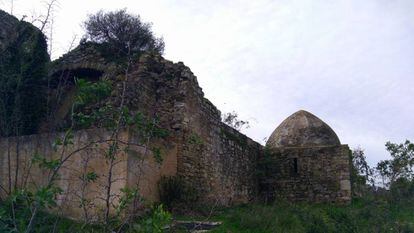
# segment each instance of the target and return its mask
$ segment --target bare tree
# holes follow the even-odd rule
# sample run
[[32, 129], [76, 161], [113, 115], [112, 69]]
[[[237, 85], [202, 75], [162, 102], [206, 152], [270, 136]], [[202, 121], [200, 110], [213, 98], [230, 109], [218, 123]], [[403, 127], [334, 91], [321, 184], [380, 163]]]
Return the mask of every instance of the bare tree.
[[45, 13], [38, 17], [36, 21], [32, 22], [33, 23], [39, 22], [40, 23], [39, 28], [41, 32], [48, 35], [48, 52], [50, 56], [52, 56], [53, 48], [53, 38], [54, 28], [53, 30], [54, 23], [54, 19], [56, 8], [58, 5], [58, 0], [48, 0], [50, 1], [46, 3], [46, 9]]
[[238, 115], [234, 110], [233, 112], [229, 112], [222, 115], [222, 121], [229, 126], [239, 131], [243, 129], [243, 128], [246, 129], [250, 127], [250, 125], [249, 121], [245, 120], [240, 120]]
[[10, 0], [10, 14], [13, 15], [14, 11], [14, 0]]

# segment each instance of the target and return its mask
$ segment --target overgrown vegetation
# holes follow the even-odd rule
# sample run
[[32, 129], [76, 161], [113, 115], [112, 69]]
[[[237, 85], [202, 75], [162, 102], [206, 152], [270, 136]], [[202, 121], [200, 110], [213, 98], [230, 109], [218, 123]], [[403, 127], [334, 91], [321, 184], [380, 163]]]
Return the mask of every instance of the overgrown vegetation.
[[[111, 51], [113, 56], [117, 57], [120, 64], [118, 68], [118, 86], [116, 98], [108, 99], [114, 88], [114, 84], [108, 80], [102, 79], [93, 82], [73, 76], [76, 92], [69, 118], [69, 122], [63, 134], [57, 135], [53, 142], [51, 154], [35, 154], [30, 162], [28, 174], [33, 167], [39, 168], [44, 176], [40, 185], [35, 186], [25, 182], [17, 183], [20, 166], [13, 166], [12, 162], [18, 164], [19, 151], [16, 147], [16, 158], [8, 156], [8, 187], [0, 186], [5, 197], [0, 202], [0, 232], [66, 232], [65, 224], [73, 225], [76, 232], [162, 232], [162, 228], [170, 221], [170, 214], [164, 210], [162, 205], [154, 206], [150, 214], [139, 213], [138, 208], [144, 204], [139, 192], [139, 184], [142, 171], [142, 163], [150, 156], [154, 156], [155, 161], [162, 163], [162, 149], [152, 144], [153, 141], [167, 136], [168, 132], [159, 126], [156, 116], [147, 116], [139, 112], [130, 110], [125, 100], [132, 62], [143, 52], [148, 51], [162, 52], [163, 42], [152, 35], [149, 24], [142, 23], [138, 16], [132, 16], [122, 10], [117, 12], [99, 13], [92, 17], [86, 22], [88, 39], [96, 43], [105, 44], [105, 48]], [[5, 56], [1, 57], [1, 81], [0, 86], [2, 118], [1, 117], [2, 136], [21, 135], [36, 132], [39, 120], [47, 111], [38, 105], [46, 106], [47, 101], [35, 97], [43, 95], [45, 88], [48, 57], [46, 50], [46, 43], [41, 32], [26, 35], [23, 27], [22, 36], [7, 48]], [[60, 218], [61, 206], [57, 204], [61, 195], [69, 195], [58, 185], [61, 178], [61, 171], [72, 157], [82, 151], [100, 147], [105, 148], [102, 157], [106, 165], [99, 175], [88, 167], [89, 158], [81, 158], [82, 173], [79, 177], [81, 187], [76, 191], [74, 202], [78, 201], [82, 211], [81, 224]], [[138, 162], [134, 170], [137, 176], [136, 183], [120, 189], [120, 193], [114, 191], [114, 185], [119, 179], [113, 174], [121, 153], [128, 151], [131, 146], [140, 147], [143, 152], [134, 154]], [[76, 128], [101, 127], [109, 132], [110, 138], [89, 142], [84, 145], [76, 145], [74, 141]], [[121, 132], [126, 126], [139, 137], [134, 143], [122, 141]], [[89, 198], [86, 194], [87, 187], [93, 185], [99, 187], [102, 193], [98, 198]], [[97, 216], [92, 216], [90, 208], [99, 206]], [[57, 96], [62, 95], [63, 88], [55, 91]], [[13, 128], [4, 128], [11, 125], [13, 122]], [[25, 117], [32, 117], [28, 121]], [[27, 22], [21, 25], [28, 26]], [[39, 48], [39, 44], [44, 46]]]
[[142, 22], [139, 15], [134, 15], [127, 13], [125, 9], [111, 12], [100, 11], [95, 14], [89, 15], [89, 17], [84, 24], [86, 34], [83, 41], [89, 41], [104, 45], [101, 47], [104, 55], [106, 54], [108, 58], [115, 59], [119, 62], [125, 61], [125, 58], [132, 57], [136, 58], [145, 52], [154, 52], [162, 54], [165, 46], [163, 39], [155, 37], [151, 28], [151, 24]]
[[[84, 105], [98, 102], [108, 94], [108, 83], [101, 81], [94, 83], [88, 82], [80, 79], [76, 82], [78, 86], [78, 92], [72, 107], [73, 121], [72, 125], [62, 136], [55, 139], [52, 146], [57, 156], [35, 154], [32, 159], [31, 166], [37, 166], [46, 173], [45, 183], [35, 189], [24, 186], [9, 186], [8, 190], [2, 187], [8, 196], [1, 204], [2, 208], [0, 219], [1, 228], [22, 232], [41, 232], [37, 226], [44, 224], [44, 213], [48, 211], [59, 212], [59, 207], [57, 203], [57, 197], [64, 192], [59, 186], [60, 171], [67, 161], [78, 152], [104, 143], [110, 145], [105, 153], [104, 158], [109, 165], [108, 171], [102, 171], [107, 181], [101, 184], [97, 182], [98, 176], [94, 171], [85, 171], [81, 177], [82, 183], [79, 199], [79, 205], [83, 210], [83, 221], [85, 225], [90, 225], [91, 217], [87, 206], [93, 206], [96, 200], [83, 198], [85, 187], [93, 182], [107, 192], [103, 197], [106, 203], [98, 219], [104, 222], [104, 231], [120, 230], [129, 225], [132, 220], [141, 217], [136, 215], [131, 205], [141, 201], [138, 190], [138, 182], [135, 186], [122, 188], [118, 203], [115, 201], [112, 186], [117, 180], [112, 174], [119, 154], [123, 148], [127, 149], [129, 145], [119, 140], [118, 136], [121, 127], [128, 126], [138, 131], [142, 137], [140, 147], [147, 148], [144, 154], [137, 154], [138, 159], [142, 161], [151, 155], [149, 151], [155, 151], [153, 155], [157, 161], [162, 162], [160, 150], [150, 146], [150, 141], [166, 136], [166, 131], [158, 127], [155, 120], [149, 120], [140, 113], [131, 113], [126, 106], [121, 107], [115, 106], [110, 108], [106, 105], [87, 114], [75, 111], [82, 111]], [[68, 149], [74, 146], [74, 137], [73, 128], [80, 123], [100, 121], [104, 118], [108, 124], [102, 126], [112, 133], [110, 138], [103, 141], [96, 141], [76, 149]], [[157, 218], [161, 218], [160, 214], [168, 214], [163, 212], [162, 207], [156, 207], [156, 211], [161, 212], [156, 214]], [[107, 109], [118, 109], [119, 111], [106, 112]], [[56, 217], [54, 225], [58, 224], [60, 218]], [[142, 172], [138, 166], [135, 171]], [[160, 227], [154, 223], [152, 227]], [[116, 215], [109, 215], [114, 211]], [[148, 229], [148, 226], [143, 228]]]
[[[149, 211], [137, 214], [136, 207], [144, 203], [139, 192], [139, 180], [130, 187], [124, 187], [118, 195], [113, 193], [115, 179], [113, 171], [120, 153], [128, 151], [130, 146], [140, 146], [144, 152], [136, 155], [140, 166], [149, 155], [159, 164], [163, 163], [162, 149], [153, 145], [152, 141], [168, 136], [168, 132], [159, 126], [156, 115], [150, 116], [129, 109], [125, 101], [132, 61], [145, 52], [162, 53], [164, 48], [163, 40], [153, 35], [150, 24], [141, 22], [140, 18], [121, 10], [107, 13], [100, 11], [85, 22], [86, 34], [84, 40], [100, 45], [104, 52], [120, 63], [118, 94], [116, 101], [106, 101], [115, 87], [112, 81], [102, 79], [94, 82], [79, 78], [72, 79], [77, 91], [70, 113], [70, 123], [63, 134], [55, 138], [52, 148], [57, 156], [34, 154], [30, 164], [41, 169], [45, 175], [45, 182], [37, 187], [30, 187], [26, 184], [17, 185], [18, 167], [12, 167], [10, 153], [8, 159], [8, 187], [0, 187], [7, 196], [0, 200], [0, 232], [163, 232], [173, 217], [164, 209], [183, 212], [183, 206], [195, 203], [199, 195], [179, 177], [163, 177], [159, 183], [160, 197], [162, 204], [153, 206]], [[414, 232], [414, 144], [407, 140], [400, 144], [388, 142], [386, 146], [392, 159], [382, 161], [373, 169], [367, 164], [363, 149], [358, 148], [352, 152], [352, 186], [354, 199], [351, 205], [339, 206], [324, 204], [291, 204], [281, 201], [266, 205], [254, 204], [212, 212], [213, 208], [205, 207], [201, 212], [206, 213], [205, 219], [221, 220], [225, 223], [214, 232]], [[28, 23], [19, 22], [16, 29], [17, 37], [0, 55], [0, 136], [16, 136], [35, 133], [47, 110], [47, 67], [49, 60], [46, 41], [43, 34], [35, 30]], [[87, 170], [79, 176], [81, 183], [78, 205], [82, 212], [81, 221], [77, 222], [62, 218], [57, 200], [64, 190], [59, 186], [60, 170], [75, 153], [100, 144], [105, 143], [109, 146], [103, 155], [108, 168], [101, 177], [95, 171]], [[65, 150], [74, 146], [74, 130], [93, 126], [103, 128], [111, 132], [109, 140], [92, 142], [88, 147]], [[92, 184], [102, 188], [104, 205], [100, 209], [98, 221], [92, 219], [89, 208], [94, 205], [94, 200], [83, 195], [87, 186]], [[223, 114], [223, 122], [237, 130], [249, 127], [249, 122], [238, 119], [237, 112]], [[128, 127], [139, 136], [136, 144], [121, 141], [120, 134], [124, 127]], [[190, 134], [188, 143], [201, 148], [205, 144], [198, 134]], [[246, 138], [235, 137], [231, 132], [221, 131], [230, 139], [244, 146]], [[96, 182], [104, 176], [104, 182]], [[13, 178], [10, 169], [15, 169]], [[88, 164], [86, 159], [81, 166]], [[267, 167], [272, 164], [259, 164]], [[136, 170], [141, 173], [139, 165]], [[18, 147], [16, 161], [18, 162]]]
[[[384, 232], [414, 232], [414, 186], [412, 166], [413, 165], [414, 145], [408, 140], [401, 144], [386, 142], [386, 148], [390, 153], [392, 159], [379, 162], [377, 167], [373, 168], [368, 165], [364, 152], [360, 147], [351, 152], [352, 164], [352, 170], [351, 177], [352, 181], [353, 199], [351, 204], [346, 205], [299, 203], [291, 203], [284, 200], [278, 200], [273, 203], [254, 203], [215, 211], [213, 215], [193, 216], [186, 215], [178, 217], [187, 220], [196, 220], [221, 221], [223, 224], [211, 232], [235, 232], [262, 233], [285, 232], [322, 233], [333, 232], [354, 233], [365, 232], [369, 233]], [[259, 166], [267, 166], [272, 167], [272, 165], [265, 162]]]
[[388, 142], [385, 144], [386, 150], [390, 153], [391, 159], [380, 161], [375, 168], [370, 167], [366, 161], [366, 158], [362, 149], [358, 148], [352, 152], [352, 169], [351, 176], [354, 196], [363, 197], [375, 193], [385, 193], [388, 201], [392, 200], [398, 202], [404, 201], [413, 202], [414, 200], [414, 174], [413, 170], [414, 162], [414, 144], [407, 140], [402, 143], [394, 143]]
[[414, 232], [414, 214], [412, 206], [400, 205], [391, 204], [384, 200], [370, 197], [362, 199], [355, 199], [351, 205], [345, 206], [339, 206], [328, 204], [291, 204], [282, 201], [267, 205], [252, 204], [223, 210], [218, 212], [218, 214], [209, 220], [223, 221], [223, 225], [211, 232], [264, 233], [286, 232], [293, 233], [362, 233], [391, 232]]
[[11, 37], [7, 47], [0, 51], [0, 136], [14, 136], [36, 133], [40, 121], [44, 117], [46, 110], [47, 67], [49, 60], [49, 56], [47, 52], [47, 44], [44, 35], [32, 25], [26, 22], [22, 22], [10, 16], [15, 22], [15, 37]]
[[[33, 228], [30, 232], [37, 233], [47, 233], [51, 232], [68, 233], [76, 232], [77, 233], [97, 233], [110, 232], [107, 225], [103, 225], [98, 223], [93, 224], [93, 223], [86, 224], [81, 222], [71, 220], [56, 214], [51, 214], [41, 210], [38, 215], [39, 220], [34, 223]], [[148, 213], [138, 216], [126, 224], [118, 220], [111, 224], [120, 226], [116, 232], [131, 233], [159, 233], [164, 232], [164, 227], [171, 223], [172, 217], [170, 213], [166, 211], [162, 205], [157, 205], [152, 207]], [[11, 201], [0, 201], [0, 232], [4, 233], [21, 232], [27, 232], [25, 228], [29, 222], [31, 214], [30, 209], [25, 208], [24, 204], [12, 207]], [[19, 221], [17, 225], [13, 224], [16, 220]], [[14, 212], [9, 211], [14, 208]]]

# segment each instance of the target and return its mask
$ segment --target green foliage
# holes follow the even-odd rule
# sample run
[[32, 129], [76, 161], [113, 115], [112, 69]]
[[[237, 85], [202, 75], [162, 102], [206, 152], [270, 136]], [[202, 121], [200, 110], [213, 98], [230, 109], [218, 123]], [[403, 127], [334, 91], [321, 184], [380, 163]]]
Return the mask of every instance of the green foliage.
[[364, 185], [370, 183], [368, 184], [373, 184], [374, 180], [373, 176], [374, 172], [374, 171], [368, 164], [366, 160], [366, 157], [364, 153], [364, 150], [360, 148], [356, 148], [356, 149], [352, 151], [351, 157], [352, 163], [352, 167], [354, 170], [356, 180], [357, 179], [359, 179], [359, 183]]
[[406, 178], [401, 177], [391, 183], [390, 188], [390, 197], [393, 203], [397, 203], [401, 202], [408, 203], [414, 203], [414, 181], [406, 179]]
[[43, 156], [37, 153], [33, 156], [32, 160], [33, 164], [38, 164], [39, 168], [43, 168], [49, 170], [53, 170], [57, 169], [60, 165], [61, 161], [58, 159], [51, 159], [49, 160], [47, 159]]
[[[76, 79], [77, 91], [76, 100], [74, 106], [73, 119], [75, 127], [80, 128], [88, 128], [92, 126], [101, 127], [111, 130], [116, 130], [114, 128], [127, 126], [139, 136], [141, 144], [146, 144], [148, 138], [164, 138], [169, 135], [168, 131], [160, 127], [156, 118], [150, 119], [140, 112], [131, 112], [127, 106], [123, 106], [121, 109], [117, 108], [109, 101], [102, 103], [101, 102], [111, 95], [112, 83], [106, 80], [102, 80], [95, 82], [90, 82], [83, 79]], [[154, 148], [155, 157], [157, 161], [162, 161], [162, 157], [158, 156], [160, 151], [156, 148]], [[94, 106], [90, 111], [85, 111], [86, 106]]]
[[[392, 233], [409, 232], [414, 232], [414, 220], [413, 203], [398, 202], [394, 203], [387, 202], [386, 199], [381, 199], [370, 197], [362, 199], [355, 199], [351, 205], [342, 206], [327, 204], [309, 204], [301, 203], [293, 204], [280, 201], [269, 205], [253, 204], [213, 211], [213, 215], [208, 211], [209, 220], [224, 222], [221, 226], [211, 232], [270, 233], [276, 232], [321, 233], [331, 233], [388, 232]], [[30, 209], [24, 204], [28, 196], [34, 195], [23, 191], [0, 203], [0, 232], [13, 232], [16, 227], [18, 232], [24, 231], [30, 216]], [[105, 232], [103, 225], [81, 224], [49, 214], [41, 211], [32, 232], [51, 232], [54, 227], [58, 232]], [[164, 229], [171, 221], [172, 215], [163, 209], [163, 205], [155, 206], [150, 213], [135, 220], [124, 226], [121, 232], [168, 232]], [[129, 203], [137, 194], [136, 190], [123, 190], [124, 194], [121, 199], [121, 203]], [[54, 192], [45, 190], [42, 198], [48, 200]], [[115, 221], [111, 229], [118, 229], [122, 224]], [[15, 206], [15, 221], [11, 210], [11, 200]], [[191, 216], [185, 216], [180, 218], [195, 219]], [[205, 220], [204, 216], [199, 220]]]
[[87, 104], [96, 103], [104, 99], [110, 95], [112, 88], [112, 84], [110, 81], [106, 80], [101, 80], [97, 82], [93, 82], [87, 81], [84, 79], [75, 79], [76, 89], [77, 87], [77, 93], [75, 101], [75, 105], [79, 106], [83, 106]]
[[213, 217], [213, 220], [223, 221], [223, 225], [211, 232], [269, 233], [277, 232], [324, 233], [331, 233], [388, 232], [414, 232], [414, 212], [412, 212], [413, 205], [407, 206], [401, 206], [389, 203], [385, 201], [365, 199], [355, 199], [351, 205], [345, 206], [340, 206], [329, 204], [307, 204], [301, 203], [295, 204], [291, 204], [284, 202], [277, 202], [271, 205], [262, 205], [252, 204], [223, 210], [219, 215]]
[[119, 148], [119, 146], [117, 142], [116, 141], [110, 144], [108, 149], [105, 154], [105, 156], [109, 159], [114, 159], [117, 152]]
[[34, 198], [33, 202], [34, 202], [42, 207], [46, 207], [47, 208], [56, 206], [56, 197], [57, 195], [62, 193], [63, 191], [62, 189], [56, 186], [51, 185], [47, 186], [38, 188], [34, 196]]
[[[59, 187], [55, 186], [56, 180], [59, 175], [58, 171], [70, 153], [65, 147], [73, 145], [73, 130], [95, 126], [115, 131], [127, 126], [136, 130], [144, 145], [150, 147], [153, 152], [155, 160], [160, 164], [163, 160], [161, 148], [149, 145], [149, 139], [168, 137], [168, 132], [160, 127], [157, 120], [144, 117], [141, 113], [132, 112], [126, 105], [121, 107], [116, 106], [117, 101], [109, 98], [113, 89], [113, 84], [107, 80], [92, 82], [81, 79], [75, 79], [76, 95], [72, 108], [71, 121], [65, 134], [56, 138], [52, 146], [55, 152], [61, 152], [60, 158], [56, 159], [50, 155], [35, 154], [32, 159], [32, 163], [45, 170], [48, 175], [46, 185], [32, 188], [30, 192], [24, 189], [16, 190], [0, 206], [0, 232], [6, 231], [23, 232], [28, 225], [29, 231], [42, 232], [60, 231], [60, 223], [50, 221], [49, 215], [43, 213], [57, 207], [57, 196], [63, 192]], [[47, 46], [43, 35], [32, 28], [29, 24], [19, 23], [17, 40], [12, 42], [5, 51], [1, 51], [0, 66], [0, 136], [8, 136], [35, 133], [39, 123], [46, 113], [47, 95], [48, 91], [47, 66], [49, 59], [46, 50]], [[126, 61], [129, 66], [131, 60], [142, 53], [148, 51], [161, 53], [164, 45], [162, 40], [153, 36], [150, 25], [141, 22], [138, 17], [127, 14], [122, 10], [105, 14], [101, 12], [89, 18], [87, 23], [88, 38], [121, 62]], [[141, 225], [150, 232], [161, 232], [163, 225], [170, 217], [163, 209], [161, 205], [154, 209], [152, 216], [147, 218]], [[107, 210], [114, 209], [119, 214], [129, 206], [133, 200], [138, 197], [138, 190], [122, 189], [118, 206], [111, 202]], [[113, 162], [120, 147], [118, 139], [111, 139], [115, 141], [110, 145], [106, 155], [109, 162]], [[86, 184], [96, 182], [99, 177], [95, 172], [91, 171], [79, 177]], [[112, 31], [108, 38], [101, 37], [101, 26]], [[81, 207], [85, 207], [88, 200], [81, 197]], [[72, 232], [83, 232], [77, 228]], [[34, 219], [34, 227], [29, 219]], [[108, 193], [112, 194], [108, 184]], [[114, 223], [120, 220], [116, 217]], [[60, 219], [55, 216], [50, 218]]]
[[400, 178], [406, 179], [412, 181], [414, 177], [413, 167], [414, 165], [414, 143], [411, 143], [408, 139], [403, 143], [399, 144], [388, 142], [386, 144], [386, 148], [389, 152], [392, 158], [392, 159], [388, 160], [384, 160], [379, 162], [376, 168], [383, 179], [388, 181], [388, 185], [392, 185], [393, 182]]
[[120, 190], [121, 191], [121, 195], [118, 206], [117, 205], [116, 212], [118, 215], [128, 207], [139, 195], [138, 189], [137, 188], [133, 189], [126, 187], [125, 187]]
[[153, 156], [155, 160], [158, 164], [162, 164], [163, 160], [162, 151], [161, 153], [161, 148], [157, 147], [154, 147], [152, 148]]
[[169, 136], [169, 132], [165, 129], [159, 126], [159, 122], [157, 118], [155, 117], [151, 119], [152, 118], [146, 117], [142, 112], [138, 112], [133, 115], [128, 115], [130, 116], [125, 118], [129, 120], [127, 120], [127, 124], [128, 122], [130, 126], [134, 126], [130, 129], [132, 130], [139, 135], [142, 140], [139, 142], [144, 143], [145, 143], [148, 138], [160, 139], [165, 138]]
[[191, 133], [190, 137], [189, 135], [188, 143], [193, 145], [200, 146], [204, 145], [204, 140], [199, 135], [195, 133]]
[[364, 150], [360, 148], [357, 148], [352, 151], [350, 151], [350, 155], [352, 163], [351, 164], [351, 177], [352, 191], [354, 196], [359, 196], [368, 191], [368, 186], [374, 186], [375, 184], [374, 174], [375, 170], [368, 165], [364, 152]]
[[71, 128], [69, 128], [62, 137], [57, 136], [53, 142], [52, 147], [56, 152], [59, 148], [59, 147], [64, 146], [73, 145], [73, 142], [74, 136], [73, 132]]
[[49, 56], [47, 52], [47, 46], [45, 38], [43, 34], [31, 24], [16, 19], [16, 24], [15, 31], [17, 38], [9, 37], [13, 39], [4, 50], [0, 51], [0, 136], [26, 135], [36, 133], [40, 122], [43, 118], [45, 114], [46, 104], [47, 74], [47, 66], [49, 62]]
[[133, 232], [144, 233], [161, 233], [165, 232], [164, 228], [171, 222], [172, 218], [171, 214], [168, 211], [164, 210], [163, 205], [159, 205], [154, 207], [150, 216], [135, 224], [133, 224]]
[[83, 181], [87, 183], [95, 182], [99, 177], [100, 176], [95, 173], [96, 172], [90, 171], [92, 172], [89, 172], [85, 174], [84, 174], [79, 178]]
[[162, 38], [155, 37], [151, 28], [151, 24], [142, 22], [139, 15], [132, 15], [127, 13], [125, 9], [111, 12], [106, 12], [100, 11], [93, 15], [89, 15], [88, 19], [84, 23], [86, 31], [85, 39], [97, 43], [101, 45], [101, 53], [110, 59], [115, 60], [119, 63], [125, 58], [129, 59], [132, 56], [138, 56], [147, 51], [153, 51], [161, 54], [164, 49], [164, 43]]
[[[14, 231], [13, 224], [13, 219], [8, 215], [7, 211], [3, 208], [1, 208], [0, 211], [0, 232], [12, 232]], [[1, 202], [0, 204], [2, 204]]]
[[[116, 124], [116, 120], [119, 114], [109, 102], [101, 106], [100, 102], [110, 96], [112, 88], [112, 83], [107, 80], [100, 80], [96, 82], [92, 82], [81, 79], [75, 79], [76, 88], [77, 92], [72, 113], [73, 117], [74, 125], [79, 128], [87, 128], [93, 125], [100, 126], [107, 128], [114, 128]], [[93, 106], [95, 105], [100, 106], [95, 110], [87, 112], [83, 109], [87, 106]]]
[[[24, 189], [17, 190], [11, 194], [8, 198], [0, 202], [0, 229], [5, 231], [0, 231], [1, 232], [23, 232], [25, 231], [31, 217], [33, 208], [36, 206], [42, 212], [46, 211], [47, 209], [52, 207], [56, 207], [56, 196], [62, 193], [62, 190], [58, 187], [50, 185], [48, 186], [43, 186], [39, 187], [36, 191], [32, 192]], [[45, 219], [41, 218], [39, 219], [39, 223], [36, 223], [33, 232], [44, 232], [45, 228], [42, 224], [46, 223]]]
[[[86, 225], [80, 224], [72, 220], [63, 218], [43, 211], [39, 213], [39, 217], [33, 228], [32, 233], [38, 233], [53, 232], [64, 233], [73, 232], [82, 233], [101, 232], [105, 232], [102, 226]], [[30, 218], [30, 210], [21, 208], [16, 211], [16, 220], [18, 226], [14, 227], [13, 220], [12, 216], [8, 215], [6, 221], [0, 220], [0, 232], [8, 233], [9, 232], [25, 232], [28, 221]]]
[[[27, 207], [24, 201], [28, 195], [26, 192], [21, 192], [10, 197], [6, 200], [0, 202], [0, 232], [25, 232], [31, 215], [31, 209]], [[46, 212], [44, 208], [39, 213], [37, 220], [31, 232], [35, 233], [54, 232], [59, 232], [63, 233], [70, 232], [86, 233], [97, 232], [108, 232], [108, 226], [81, 223], [52, 214]], [[114, 229], [115, 232], [119, 232], [132, 233], [143, 232], [141, 233], [165, 232], [163, 229], [171, 222], [172, 218], [170, 213], [165, 210], [161, 204], [153, 208], [149, 214], [142, 216], [138, 219], [133, 220], [130, 224], [124, 225], [122, 222], [116, 221], [111, 222], [110, 228]], [[124, 190], [125, 197], [121, 198], [122, 203], [130, 202], [137, 193], [136, 190]], [[43, 190], [45, 191], [40, 195], [45, 200], [49, 199], [50, 191]], [[15, 212], [11, 212], [12, 208], [14, 208]], [[122, 205], [125, 207], [128, 205]]]

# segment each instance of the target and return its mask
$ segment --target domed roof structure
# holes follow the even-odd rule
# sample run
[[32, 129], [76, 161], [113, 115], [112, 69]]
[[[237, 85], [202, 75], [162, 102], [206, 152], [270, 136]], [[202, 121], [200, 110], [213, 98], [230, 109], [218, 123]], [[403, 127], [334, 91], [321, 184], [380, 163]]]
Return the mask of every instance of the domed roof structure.
[[324, 122], [320, 119], [314, 115], [304, 110], [300, 110], [290, 116], [281, 123], [274, 131], [271, 135], [266, 144], [266, 146], [270, 148], [291, 147], [323, 146], [340, 145], [339, 139], [335, 132]]

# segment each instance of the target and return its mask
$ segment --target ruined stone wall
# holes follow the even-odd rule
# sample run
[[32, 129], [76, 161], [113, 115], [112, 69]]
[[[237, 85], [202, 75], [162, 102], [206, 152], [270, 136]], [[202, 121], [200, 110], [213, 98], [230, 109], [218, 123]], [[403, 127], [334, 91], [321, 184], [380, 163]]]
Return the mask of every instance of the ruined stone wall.
[[178, 152], [178, 175], [183, 176], [188, 185], [195, 188], [200, 197], [201, 202], [225, 205], [240, 203], [245, 203], [254, 198], [257, 193], [257, 186], [256, 165], [257, 157], [261, 154], [262, 146], [239, 132], [229, 127], [221, 122], [220, 113], [215, 106], [204, 97], [201, 89], [198, 85], [195, 77], [188, 68], [184, 67], [182, 75], [183, 80], [181, 87], [183, 97], [181, 102], [176, 103], [182, 113], [182, 122], [183, 122], [181, 147]]
[[261, 189], [263, 196], [269, 200], [273, 200], [277, 198], [285, 198], [292, 201], [327, 202], [348, 203], [351, 199], [350, 172], [350, 165], [349, 148], [346, 144], [339, 146], [301, 147], [274, 149], [270, 150], [260, 162], [263, 173], [261, 180]]
[[200, 197], [199, 201], [207, 203], [217, 203], [225, 205], [234, 203], [245, 202], [254, 198], [257, 193], [257, 178], [255, 170], [257, 158], [262, 153], [262, 146], [235, 130], [222, 123], [220, 111], [208, 100], [204, 97], [204, 93], [198, 84], [197, 79], [190, 69], [180, 62], [173, 63], [156, 55], [144, 55], [131, 73], [128, 86], [127, 104], [131, 109], [142, 112], [158, 119], [161, 126], [169, 131], [170, 135], [167, 140], [170, 148], [175, 148], [177, 157], [177, 175], [183, 178], [187, 186], [194, 188]]
[[223, 205], [245, 202], [254, 198], [257, 193], [256, 161], [262, 152], [262, 146], [244, 135], [222, 123], [219, 110], [208, 100], [204, 96], [202, 90], [199, 86], [196, 78], [189, 68], [182, 63], [173, 63], [158, 56], [146, 55], [140, 59], [136, 72], [131, 73], [131, 85], [135, 86], [130, 90], [136, 90], [129, 99], [135, 101], [130, 106], [144, 112], [150, 113], [158, 118], [161, 126], [170, 132], [169, 142], [171, 147], [176, 148], [177, 158], [177, 175], [183, 178], [187, 186], [193, 187], [200, 198], [199, 201], [205, 203], [217, 203]]
[[[129, 143], [127, 151], [128, 156], [127, 163], [126, 185], [132, 189], [138, 188], [139, 194], [145, 203], [159, 202], [158, 183], [162, 176], [175, 176], [177, 172], [177, 147], [176, 145], [165, 140], [157, 140], [151, 143], [146, 146], [140, 145], [141, 139], [134, 133], [129, 131]], [[157, 161], [151, 149], [155, 147], [160, 148], [162, 155], [162, 161]]]
[[[0, 146], [2, 150], [0, 154], [1, 167], [0, 172], [0, 184], [6, 189], [0, 194], [5, 195], [4, 191], [8, 192], [16, 187], [19, 188], [28, 188], [28, 190], [34, 190], [47, 186], [52, 175], [52, 170], [45, 168], [44, 164], [38, 160], [44, 159], [48, 162], [55, 160], [64, 161], [55, 180], [55, 185], [62, 189], [62, 194], [58, 196], [58, 204], [64, 207], [64, 211], [65, 215], [76, 218], [80, 218], [84, 215], [89, 216], [94, 216], [95, 219], [103, 216], [96, 215], [97, 209], [104, 206], [106, 180], [108, 176], [109, 164], [108, 160], [105, 156], [108, 152], [108, 143], [106, 142], [111, 136], [110, 132], [97, 129], [95, 130], [85, 130], [74, 132], [70, 143], [66, 146], [60, 145], [56, 145], [57, 140], [64, 138], [64, 133], [42, 134], [0, 139]], [[113, 179], [111, 197], [112, 203], [117, 203], [119, 197], [117, 195], [126, 184], [127, 162], [127, 156], [123, 150], [122, 145], [113, 166]], [[96, 173], [97, 177], [96, 181], [86, 182], [85, 177], [92, 172]], [[127, 140], [127, 132], [120, 133], [120, 140]], [[80, 208], [82, 202], [85, 205]]]
[[[133, 188], [138, 187], [143, 198], [149, 202], [158, 200], [158, 181], [163, 176], [181, 176], [187, 186], [191, 186], [198, 195], [200, 203], [226, 205], [247, 202], [257, 196], [258, 188], [256, 169], [257, 158], [262, 152], [262, 146], [221, 122], [220, 113], [215, 106], [206, 99], [193, 74], [183, 63], [172, 63], [159, 56], [144, 55], [132, 68], [128, 78], [125, 103], [133, 113], [141, 112], [150, 120], [155, 120], [159, 126], [169, 132], [168, 137], [163, 139], [150, 139], [146, 142], [141, 134], [130, 128], [123, 130], [120, 138], [129, 145], [123, 145], [114, 165], [112, 196], [112, 201], [116, 204], [121, 194], [121, 188], [128, 187]], [[47, 183], [48, 171], [31, 162], [35, 154], [41, 154], [50, 159], [57, 158], [63, 154], [74, 153], [65, 163], [59, 174], [57, 185], [63, 189], [63, 193], [59, 197], [59, 205], [63, 206], [64, 214], [70, 217], [81, 218], [94, 216], [97, 221], [100, 217], [97, 210], [103, 208], [106, 181], [110, 164], [105, 156], [108, 151], [108, 142], [94, 143], [98, 141], [106, 141], [112, 133], [103, 129], [89, 129], [74, 131], [73, 144], [64, 149], [54, 148], [54, 141], [59, 137], [63, 137], [64, 133], [49, 133], [11, 138], [0, 138], [0, 152], [0, 183], [5, 189], [0, 192], [4, 196], [13, 187], [38, 187]], [[117, 96], [122, 86], [122, 82], [115, 82], [113, 92], [107, 101], [111, 101], [116, 106]], [[92, 171], [99, 175], [95, 182], [83, 182], [82, 177]], [[152, 153], [154, 147], [161, 148], [162, 163], [157, 163]], [[18, 174], [13, 173], [18, 165]], [[85, 203], [80, 209], [81, 199]], [[115, 80], [121, 77], [111, 77]], [[18, 153], [14, 148], [19, 147]], [[70, 63], [65, 69], [71, 67]], [[66, 118], [62, 114], [61, 119]]]
[[[109, 145], [108, 141], [113, 133], [102, 129], [78, 130], [73, 133], [73, 142], [67, 146], [55, 146], [57, 139], [65, 137], [63, 133], [41, 134], [10, 138], [0, 138], [0, 182], [1, 188], [0, 195], [5, 196], [15, 188], [26, 188], [30, 190], [36, 190], [47, 185], [51, 175], [51, 170], [42, 167], [40, 162], [35, 162], [36, 157], [45, 159], [50, 162], [54, 159], [67, 158], [59, 172], [55, 182], [56, 186], [62, 189], [62, 194], [57, 197], [57, 204], [63, 207], [62, 211], [66, 216], [78, 219], [87, 219], [91, 221], [102, 220], [105, 203], [109, 172], [111, 164], [108, 157]], [[123, 130], [119, 136], [121, 143], [115, 157], [111, 174], [112, 176], [110, 200], [111, 204], [111, 213], [114, 213], [114, 208], [122, 195], [121, 189], [126, 187], [139, 189], [142, 197], [149, 202], [158, 200], [157, 182], [161, 176], [171, 176], [176, 174], [176, 147], [169, 147], [164, 150], [164, 159], [163, 163], [157, 163], [154, 159], [151, 151], [134, 144], [138, 139], [129, 130]], [[93, 173], [97, 175], [96, 180], [88, 181], [84, 178]]]

